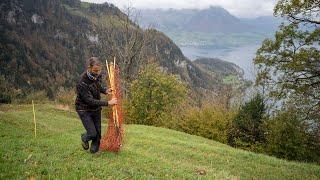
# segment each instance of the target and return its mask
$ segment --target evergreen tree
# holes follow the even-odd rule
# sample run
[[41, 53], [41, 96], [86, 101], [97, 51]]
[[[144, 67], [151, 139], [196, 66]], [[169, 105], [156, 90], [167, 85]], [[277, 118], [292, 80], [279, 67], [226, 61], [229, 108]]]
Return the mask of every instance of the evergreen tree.
[[229, 134], [229, 144], [233, 146], [253, 150], [257, 150], [255, 146], [264, 143], [265, 140], [263, 127], [263, 123], [265, 111], [265, 104], [263, 98], [260, 94], [258, 94], [248, 102], [243, 105], [239, 111], [238, 115], [234, 119], [232, 123], [232, 127]]

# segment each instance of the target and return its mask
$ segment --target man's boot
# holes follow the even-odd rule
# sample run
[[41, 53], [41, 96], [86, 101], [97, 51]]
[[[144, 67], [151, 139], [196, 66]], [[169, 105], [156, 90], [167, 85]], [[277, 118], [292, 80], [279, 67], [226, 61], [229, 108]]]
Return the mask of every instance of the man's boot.
[[90, 150], [91, 153], [95, 153], [99, 151], [100, 139], [96, 138], [93, 140], [92, 139]]
[[86, 136], [85, 132], [84, 134], [81, 134], [81, 136], [82, 146], [84, 150], [88, 150], [89, 148], [89, 143], [86, 137]]

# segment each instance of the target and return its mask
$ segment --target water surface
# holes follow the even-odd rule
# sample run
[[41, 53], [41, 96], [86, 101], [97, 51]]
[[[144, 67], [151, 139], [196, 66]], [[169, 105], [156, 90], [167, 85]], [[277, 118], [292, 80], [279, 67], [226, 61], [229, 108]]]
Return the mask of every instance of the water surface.
[[252, 45], [248, 45], [244, 46], [225, 49], [203, 48], [192, 47], [188, 46], [180, 47], [184, 55], [190, 59], [190, 60], [194, 60], [200, 57], [217, 58], [230, 62], [234, 63], [243, 69], [245, 74], [244, 75], [246, 79], [253, 80], [255, 79], [255, 72], [253, 63], [253, 59], [255, 56], [256, 51], [257, 51], [260, 46], [261, 45], [254, 44]]

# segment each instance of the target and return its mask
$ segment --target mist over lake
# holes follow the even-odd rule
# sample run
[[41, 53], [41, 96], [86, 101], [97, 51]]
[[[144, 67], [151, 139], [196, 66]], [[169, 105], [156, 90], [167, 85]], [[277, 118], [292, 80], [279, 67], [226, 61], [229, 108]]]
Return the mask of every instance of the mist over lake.
[[260, 46], [261, 45], [256, 44], [253, 44], [249, 45], [237, 47], [227, 48], [202, 48], [191, 46], [180, 46], [181, 49], [184, 55], [190, 59], [190, 60], [194, 60], [201, 57], [216, 58], [230, 62], [231, 62], [237, 65], [243, 69], [245, 73], [244, 75], [246, 79], [252, 80], [256, 79], [255, 78], [253, 59], [255, 56], [256, 52]]

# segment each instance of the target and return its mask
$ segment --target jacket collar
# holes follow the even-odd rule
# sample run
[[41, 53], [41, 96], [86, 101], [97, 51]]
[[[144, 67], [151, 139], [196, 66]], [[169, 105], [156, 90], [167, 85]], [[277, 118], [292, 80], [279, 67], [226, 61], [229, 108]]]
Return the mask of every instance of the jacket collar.
[[92, 81], [96, 81], [98, 79], [100, 75], [96, 77], [94, 76], [87, 70], [86, 74], [88, 78]]

